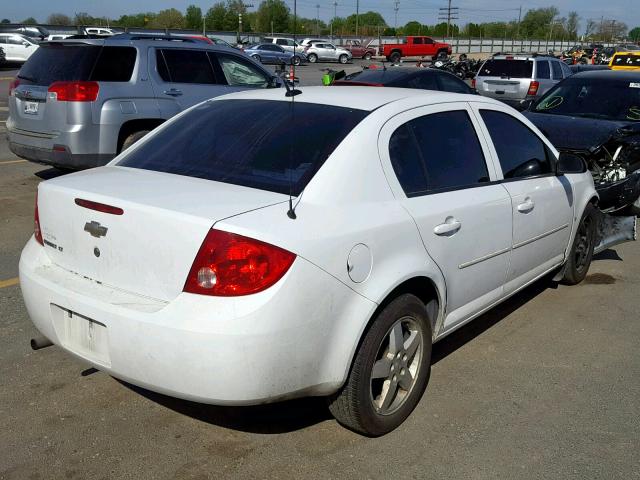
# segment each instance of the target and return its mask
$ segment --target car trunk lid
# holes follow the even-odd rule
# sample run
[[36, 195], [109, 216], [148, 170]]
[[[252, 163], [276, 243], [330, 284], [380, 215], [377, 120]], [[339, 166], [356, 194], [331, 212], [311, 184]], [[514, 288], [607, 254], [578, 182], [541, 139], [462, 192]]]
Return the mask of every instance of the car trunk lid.
[[[95, 281], [123, 290], [166, 301], [175, 298], [182, 290], [193, 260], [206, 234], [216, 221], [285, 201], [286, 195], [245, 187], [166, 173], [119, 167], [105, 167], [58, 178], [40, 185], [38, 199], [40, 224], [47, 254], [54, 263], [63, 268]], [[113, 207], [110, 214], [103, 206]]]

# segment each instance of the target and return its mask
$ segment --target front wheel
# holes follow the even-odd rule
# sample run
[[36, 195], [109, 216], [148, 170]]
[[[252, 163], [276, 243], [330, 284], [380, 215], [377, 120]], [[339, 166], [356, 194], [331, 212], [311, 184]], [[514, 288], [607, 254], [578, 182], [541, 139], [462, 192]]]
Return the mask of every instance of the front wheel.
[[429, 380], [432, 345], [431, 324], [424, 304], [414, 295], [404, 294], [391, 301], [377, 316], [366, 333], [356, 354], [347, 381], [340, 391], [329, 399], [329, 409], [336, 419], [347, 428], [369, 436], [380, 436], [393, 430], [401, 424], [415, 408], [423, 394]]
[[446, 51], [444, 50], [442, 50], [438, 52], [436, 58], [438, 60], [444, 61], [446, 60], [448, 56]]
[[312, 53], [313, 54], [309, 54], [307, 58], [310, 63], [316, 63], [318, 59], [317, 55]]
[[344, 54], [339, 56], [339, 63], [344, 64], [346, 64], [348, 61], [348, 56]]
[[256, 55], [252, 55], [252, 58], [256, 61], [260, 63], [261, 63], [261, 57], [259, 55], [255, 54]]
[[292, 59], [292, 64], [297, 66], [301, 64], [301, 60], [299, 56], [294, 56]]
[[393, 63], [395, 63], [399, 62], [401, 57], [400, 53], [396, 52], [394, 52], [389, 55], [388, 60]]
[[368, 61], [371, 60], [372, 56], [373, 55], [369, 52], [367, 52], [364, 56], [363, 58]]
[[588, 271], [593, 255], [596, 240], [598, 225], [598, 217], [596, 208], [593, 204], [589, 203], [585, 208], [583, 215], [578, 226], [572, 247], [570, 251], [562, 280], [562, 284], [573, 285], [580, 283], [585, 277]]

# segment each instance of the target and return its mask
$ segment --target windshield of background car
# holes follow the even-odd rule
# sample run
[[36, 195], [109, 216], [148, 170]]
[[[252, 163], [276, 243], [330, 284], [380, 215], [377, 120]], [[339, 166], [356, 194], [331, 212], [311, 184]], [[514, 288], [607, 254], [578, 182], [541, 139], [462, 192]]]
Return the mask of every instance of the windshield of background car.
[[41, 45], [22, 67], [18, 75], [22, 83], [28, 83], [38, 85], [47, 86], [57, 81], [121, 81], [125, 82], [130, 80], [137, 55], [135, 47], [103, 47], [98, 45], [53, 43]]
[[615, 55], [612, 60], [611, 67], [631, 67], [640, 68], [640, 54], [635, 55]]
[[504, 77], [513, 78], [531, 78], [533, 69], [533, 61], [529, 60], [490, 59], [485, 62], [478, 74], [480, 76]]
[[630, 81], [594, 81], [571, 78], [564, 81], [545, 95], [536, 105], [534, 112], [624, 121], [640, 121], [640, 76], [636, 82]]
[[310, 103], [267, 100], [219, 100], [199, 105], [156, 134], [118, 162], [119, 166], [138, 168], [200, 178], [287, 194], [299, 195], [311, 179], [339, 144], [369, 112], [355, 109]]

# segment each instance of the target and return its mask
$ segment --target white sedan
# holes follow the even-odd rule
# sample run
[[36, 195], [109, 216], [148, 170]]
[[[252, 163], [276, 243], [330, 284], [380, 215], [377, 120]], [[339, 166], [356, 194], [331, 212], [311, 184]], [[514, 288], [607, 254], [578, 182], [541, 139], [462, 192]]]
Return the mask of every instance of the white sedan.
[[32, 54], [38, 49], [39, 45], [33, 40], [23, 35], [14, 33], [6, 33], [0, 32], [0, 47], [4, 49], [7, 62], [19, 62], [23, 63], [27, 61]]
[[403, 89], [308, 87], [292, 100], [280, 89], [244, 92], [206, 101], [173, 118], [105, 166], [40, 183], [36, 201], [35, 232], [20, 257], [20, 283], [29, 315], [40, 332], [61, 348], [119, 379], [176, 397], [214, 404], [246, 405], [311, 395], [328, 397], [330, 410], [343, 425], [367, 435], [383, 435], [403, 422], [420, 400], [429, 379], [432, 344], [552, 270], [570, 284], [581, 282], [589, 267], [596, 238], [598, 198], [590, 175], [578, 157], [559, 157], [555, 149], [526, 118], [500, 102], [476, 96]]

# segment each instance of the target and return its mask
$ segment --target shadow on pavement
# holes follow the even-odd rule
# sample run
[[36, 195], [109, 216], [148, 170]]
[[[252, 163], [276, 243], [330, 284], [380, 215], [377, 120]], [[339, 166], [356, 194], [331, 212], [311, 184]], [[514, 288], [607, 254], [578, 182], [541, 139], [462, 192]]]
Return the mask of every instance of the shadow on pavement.
[[619, 255], [617, 251], [612, 249], [607, 249], [593, 256], [593, 261], [600, 260], [612, 260], [623, 261], [623, 260]]
[[[323, 398], [311, 397], [264, 405], [239, 407], [217, 406], [182, 400], [153, 392], [116, 379], [121, 384], [144, 397], [176, 412], [207, 423], [231, 429], [254, 433], [269, 434], [278, 434], [300, 430], [332, 418]], [[452, 333], [434, 345], [432, 356], [432, 365], [437, 363], [486, 331], [548, 288], [558, 288], [551, 280], [551, 276], [546, 276], [501, 304]]]
[[37, 172], [34, 174], [43, 180], [47, 180], [68, 174], [73, 172], [72, 171], [59, 169], [52, 167]]

